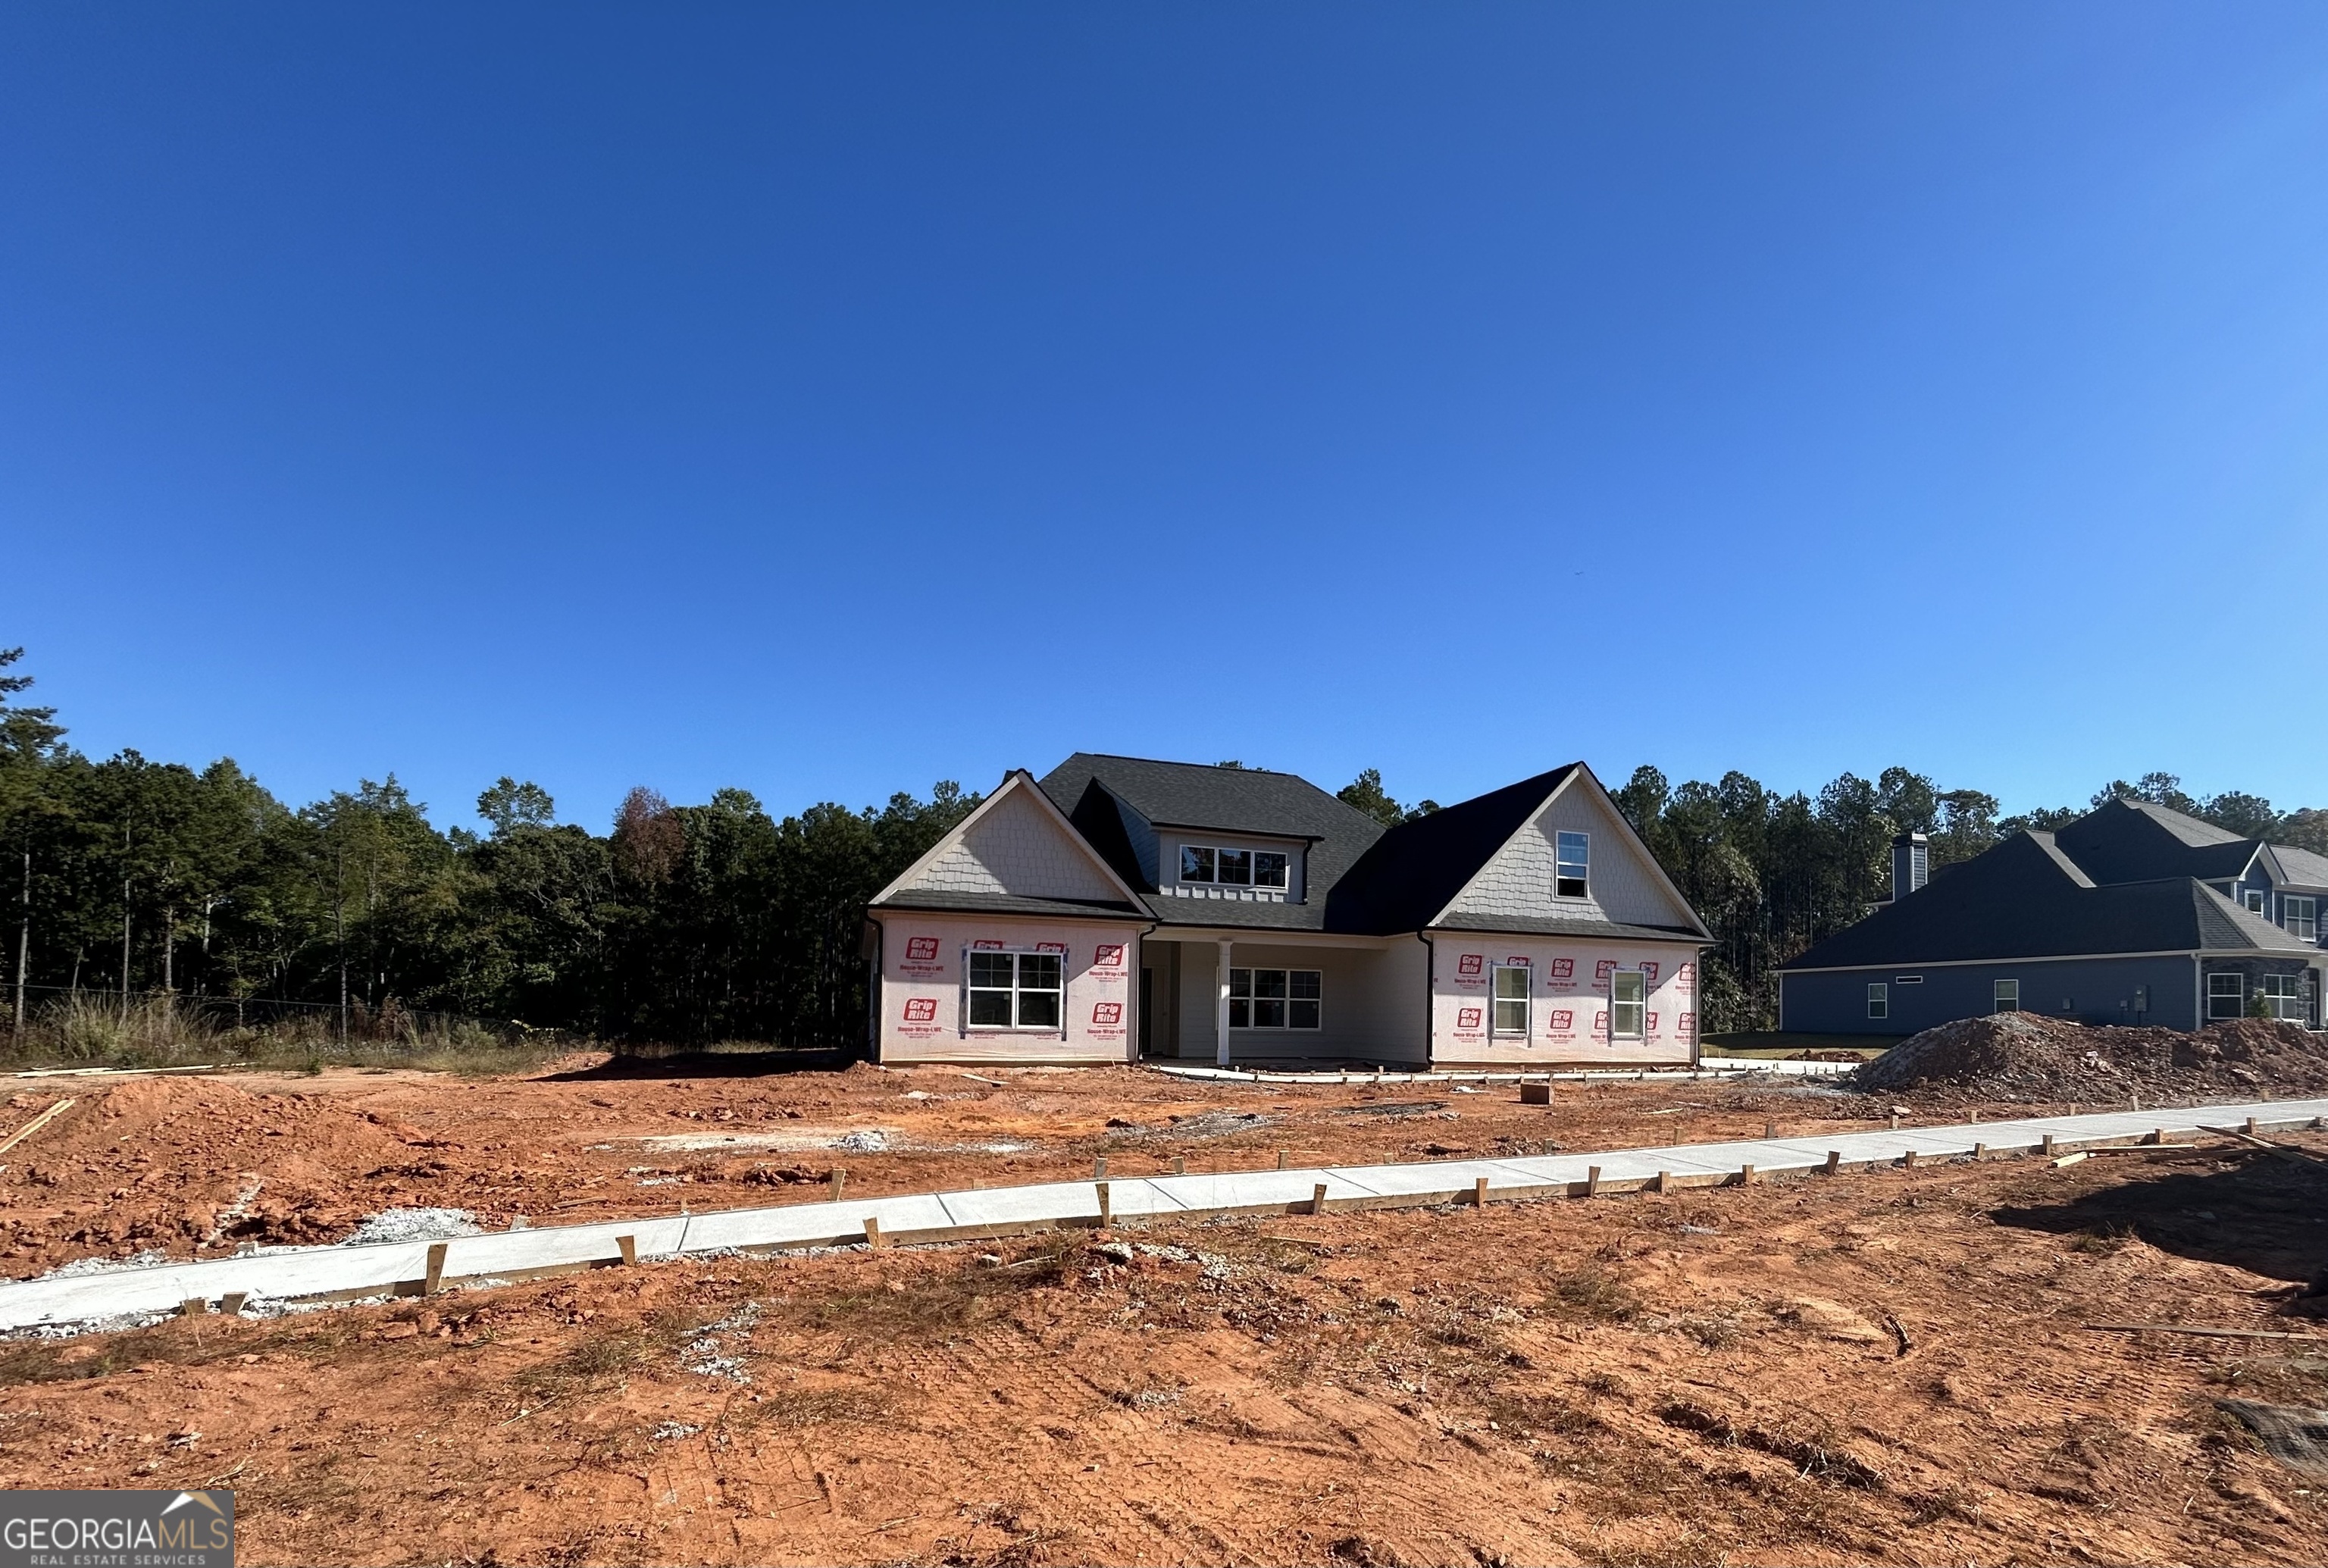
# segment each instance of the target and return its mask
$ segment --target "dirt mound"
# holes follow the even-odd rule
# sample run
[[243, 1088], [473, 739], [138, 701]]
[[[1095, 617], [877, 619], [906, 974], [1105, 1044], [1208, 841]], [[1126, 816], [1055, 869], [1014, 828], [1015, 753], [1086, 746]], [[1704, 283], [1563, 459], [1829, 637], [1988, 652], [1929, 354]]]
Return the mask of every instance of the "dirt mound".
[[[240, 1243], [313, 1243], [336, 1240], [374, 1207], [350, 1192], [350, 1177], [412, 1166], [432, 1144], [412, 1130], [319, 1095], [249, 1093], [228, 1081], [208, 1078], [141, 1078], [93, 1094], [80, 1087], [75, 1107], [17, 1151], [22, 1187], [0, 1227], [9, 1272], [33, 1272], [52, 1248], [80, 1254], [156, 1249], [178, 1256], [227, 1250]], [[52, 1096], [20, 1093], [9, 1098], [0, 1116], [12, 1121], [37, 1113]]]
[[2098, 1104], [2138, 1095], [2152, 1099], [2328, 1091], [2328, 1039], [2290, 1023], [2244, 1019], [2214, 1024], [2194, 1033], [2159, 1028], [2089, 1027], [2028, 1013], [2008, 1013], [1952, 1021], [1914, 1036], [1853, 1074], [1851, 1083], [1863, 1091], [1884, 1093], [1941, 1089], [2001, 1101], [2064, 1101]]

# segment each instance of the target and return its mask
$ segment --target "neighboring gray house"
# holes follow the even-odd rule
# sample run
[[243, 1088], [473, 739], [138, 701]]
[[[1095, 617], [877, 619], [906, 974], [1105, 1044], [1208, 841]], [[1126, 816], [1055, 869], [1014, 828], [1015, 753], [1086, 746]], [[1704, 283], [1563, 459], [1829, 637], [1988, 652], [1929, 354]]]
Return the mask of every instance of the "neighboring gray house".
[[2244, 1016], [2258, 995], [2275, 1016], [2318, 1029], [2323, 1020], [2323, 904], [2328, 904], [2328, 857], [2244, 838], [2160, 807], [2118, 798], [2054, 832], [2023, 832], [1926, 883], [1922, 835], [1904, 835], [1893, 843], [1894, 897], [1863, 920], [1780, 966], [1781, 1028], [1789, 1031], [1905, 1035], [1955, 1019], [2007, 1010], [2039, 1012], [2092, 1024], [2149, 1024], [2190, 1029], [2206, 1021]]

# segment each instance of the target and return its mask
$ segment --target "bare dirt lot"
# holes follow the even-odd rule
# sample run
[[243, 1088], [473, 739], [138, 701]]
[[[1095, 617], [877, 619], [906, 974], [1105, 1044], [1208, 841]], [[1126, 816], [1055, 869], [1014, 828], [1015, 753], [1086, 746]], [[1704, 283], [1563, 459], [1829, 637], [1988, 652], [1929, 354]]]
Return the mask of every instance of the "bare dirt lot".
[[1462, 1155], [1669, 1142], [1782, 1130], [1876, 1125], [1892, 1104], [1800, 1085], [1752, 1091], [1701, 1080], [1562, 1089], [1554, 1108], [1521, 1106], [1510, 1084], [1314, 1086], [1191, 1082], [1136, 1069], [919, 1069], [767, 1074], [624, 1063], [592, 1055], [530, 1076], [477, 1080], [395, 1070], [45, 1082], [0, 1101], [0, 1127], [15, 1127], [65, 1095], [76, 1105], [9, 1156], [0, 1174], [0, 1271], [21, 1278], [87, 1255], [219, 1255], [244, 1244], [312, 1244], [343, 1239], [365, 1216], [391, 1207], [459, 1207], [495, 1229], [521, 1215], [537, 1225], [821, 1199], [840, 1168], [850, 1197], [1089, 1176], [1103, 1154], [1115, 1174], [1263, 1167], [1283, 1150], [1292, 1163], [1378, 1162]]
[[[2328, 1561], [2328, 1478], [2286, 1469], [2215, 1405], [2226, 1397], [2312, 1408], [2328, 1402], [2328, 1326], [2304, 1312], [2328, 1249], [2328, 1168], [2227, 1144], [2092, 1159], [2065, 1169], [2034, 1159], [1589, 1201], [1176, 1225], [979, 1246], [653, 1265], [258, 1323], [202, 1317], [133, 1333], [0, 1346], [0, 1486], [232, 1486], [248, 1563], [1387, 1563], [2306, 1562]], [[1192, 1085], [1139, 1072], [1005, 1075], [1000, 1089], [943, 1069], [759, 1079], [621, 1075], [577, 1063], [540, 1080], [474, 1084], [392, 1075], [128, 1083], [96, 1094], [20, 1150], [48, 1179], [0, 1172], [24, 1265], [78, 1248], [48, 1234], [153, 1225], [151, 1243], [187, 1251], [241, 1200], [282, 1239], [327, 1239], [361, 1213], [403, 1202], [563, 1218], [783, 1198], [756, 1170], [848, 1166], [852, 1193], [1087, 1172], [1097, 1150], [1126, 1172], [1167, 1165], [1405, 1158], [1517, 1144], [1602, 1147], [1873, 1120], [1890, 1107], [1845, 1096], [1697, 1083], [1626, 1084], [1522, 1108], [1510, 1087]], [[790, 1131], [886, 1131], [892, 1150], [664, 1150], [634, 1140]], [[2319, 1341], [2096, 1333], [2093, 1322], [2175, 1322], [2323, 1336]]]

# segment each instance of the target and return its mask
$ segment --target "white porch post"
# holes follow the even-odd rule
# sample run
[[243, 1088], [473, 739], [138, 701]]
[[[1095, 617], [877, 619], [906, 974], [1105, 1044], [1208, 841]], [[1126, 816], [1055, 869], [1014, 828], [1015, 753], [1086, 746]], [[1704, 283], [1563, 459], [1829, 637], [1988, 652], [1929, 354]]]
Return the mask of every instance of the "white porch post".
[[1216, 1066], [1227, 1067], [1231, 1061], [1229, 1032], [1230, 974], [1233, 943], [1222, 938], [1218, 943], [1216, 1012]]

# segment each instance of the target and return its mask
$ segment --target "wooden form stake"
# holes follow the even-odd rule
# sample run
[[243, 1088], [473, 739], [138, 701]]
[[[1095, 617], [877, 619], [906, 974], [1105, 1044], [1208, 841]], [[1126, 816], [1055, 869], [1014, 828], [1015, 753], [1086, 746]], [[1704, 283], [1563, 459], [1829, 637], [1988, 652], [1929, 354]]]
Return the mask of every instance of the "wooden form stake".
[[219, 1310], [223, 1314], [230, 1316], [239, 1316], [248, 1299], [248, 1293], [243, 1291], [230, 1291], [221, 1296]]
[[1323, 1183], [1319, 1183], [1314, 1186], [1310, 1207], [1310, 1212], [1314, 1216], [1326, 1214], [1328, 1187]]
[[48, 1107], [37, 1114], [22, 1128], [0, 1142], [0, 1153], [5, 1153], [71, 1108], [78, 1102], [72, 1098], [65, 1098]]
[[637, 1261], [636, 1240], [634, 1235], [623, 1235], [615, 1238], [622, 1263], [625, 1266], [634, 1266]]
[[1842, 1156], [1840, 1150], [1828, 1150], [1826, 1156], [1824, 1169], [1826, 1174], [1832, 1175], [1836, 1174], [1839, 1170]]
[[1588, 1167], [1586, 1185], [1588, 1197], [1598, 1197], [1602, 1168], [1595, 1165]]
[[1651, 1189], [1661, 1194], [1668, 1191], [1669, 1172], [1661, 1170], [1657, 1173]]
[[1103, 1180], [1094, 1183], [1097, 1195], [1100, 1228], [1103, 1230], [1112, 1227], [1112, 1200], [1109, 1182]]
[[863, 1220], [863, 1231], [868, 1247], [871, 1250], [879, 1250], [886, 1246], [878, 1217], [869, 1215]]
[[1476, 1178], [1473, 1188], [1472, 1204], [1477, 1207], [1484, 1208], [1488, 1201], [1488, 1178], [1482, 1176]]
[[2042, 1135], [2042, 1152], [2048, 1157], [2051, 1157], [2055, 1151], [2055, 1135], [2050, 1132]]
[[1108, 1177], [1107, 1160], [1105, 1155], [1095, 1156], [1094, 1168], [1094, 1180], [1103, 1180]]
[[845, 1169], [836, 1167], [831, 1175], [829, 1201], [837, 1202], [841, 1201], [846, 1183], [846, 1174]]
[[1186, 1166], [1185, 1156], [1176, 1156], [1173, 1160], [1173, 1174], [1178, 1175], [1184, 1175], [1186, 1171]]
[[191, 1318], [207, 1314], [209, 1308], [206, 1300], [201, 1298], [187, 1298], [183, 1302], [180, 1310], [183, 1316]]
[[1919, 1152], [1911, 1148], [1902, 1155], [1902, 1169], [1912, 1169], [1916, 1168]]
[[1987, 1146], [1985, 1142], [1976, 1142], [1973, 1157], [1976, 1161], [1983, 1160], [1986, 1157]]
[[2248, 1136], [2253, 1137], [2258, 1135], [2258, 1117], [2251, 1115], [2246, 1118], [2243, 1130]]
[[448, 1248], [448, 1243], [438, 1242], [430, 1244], [427, 1248], [423, 1295], [434, 1295], [441, 1290]]
[[1740, 1171], [1739, 1181], [1741, 1186], [1754, 1184], [1757, 1178], [1755, 1166], [1750, 1163], [1742, 1163]]
[[1281, 1170], [1288, 1169], [1288, 1151], [1281, 1150], [1277, 1152], [1276, 1168]]

